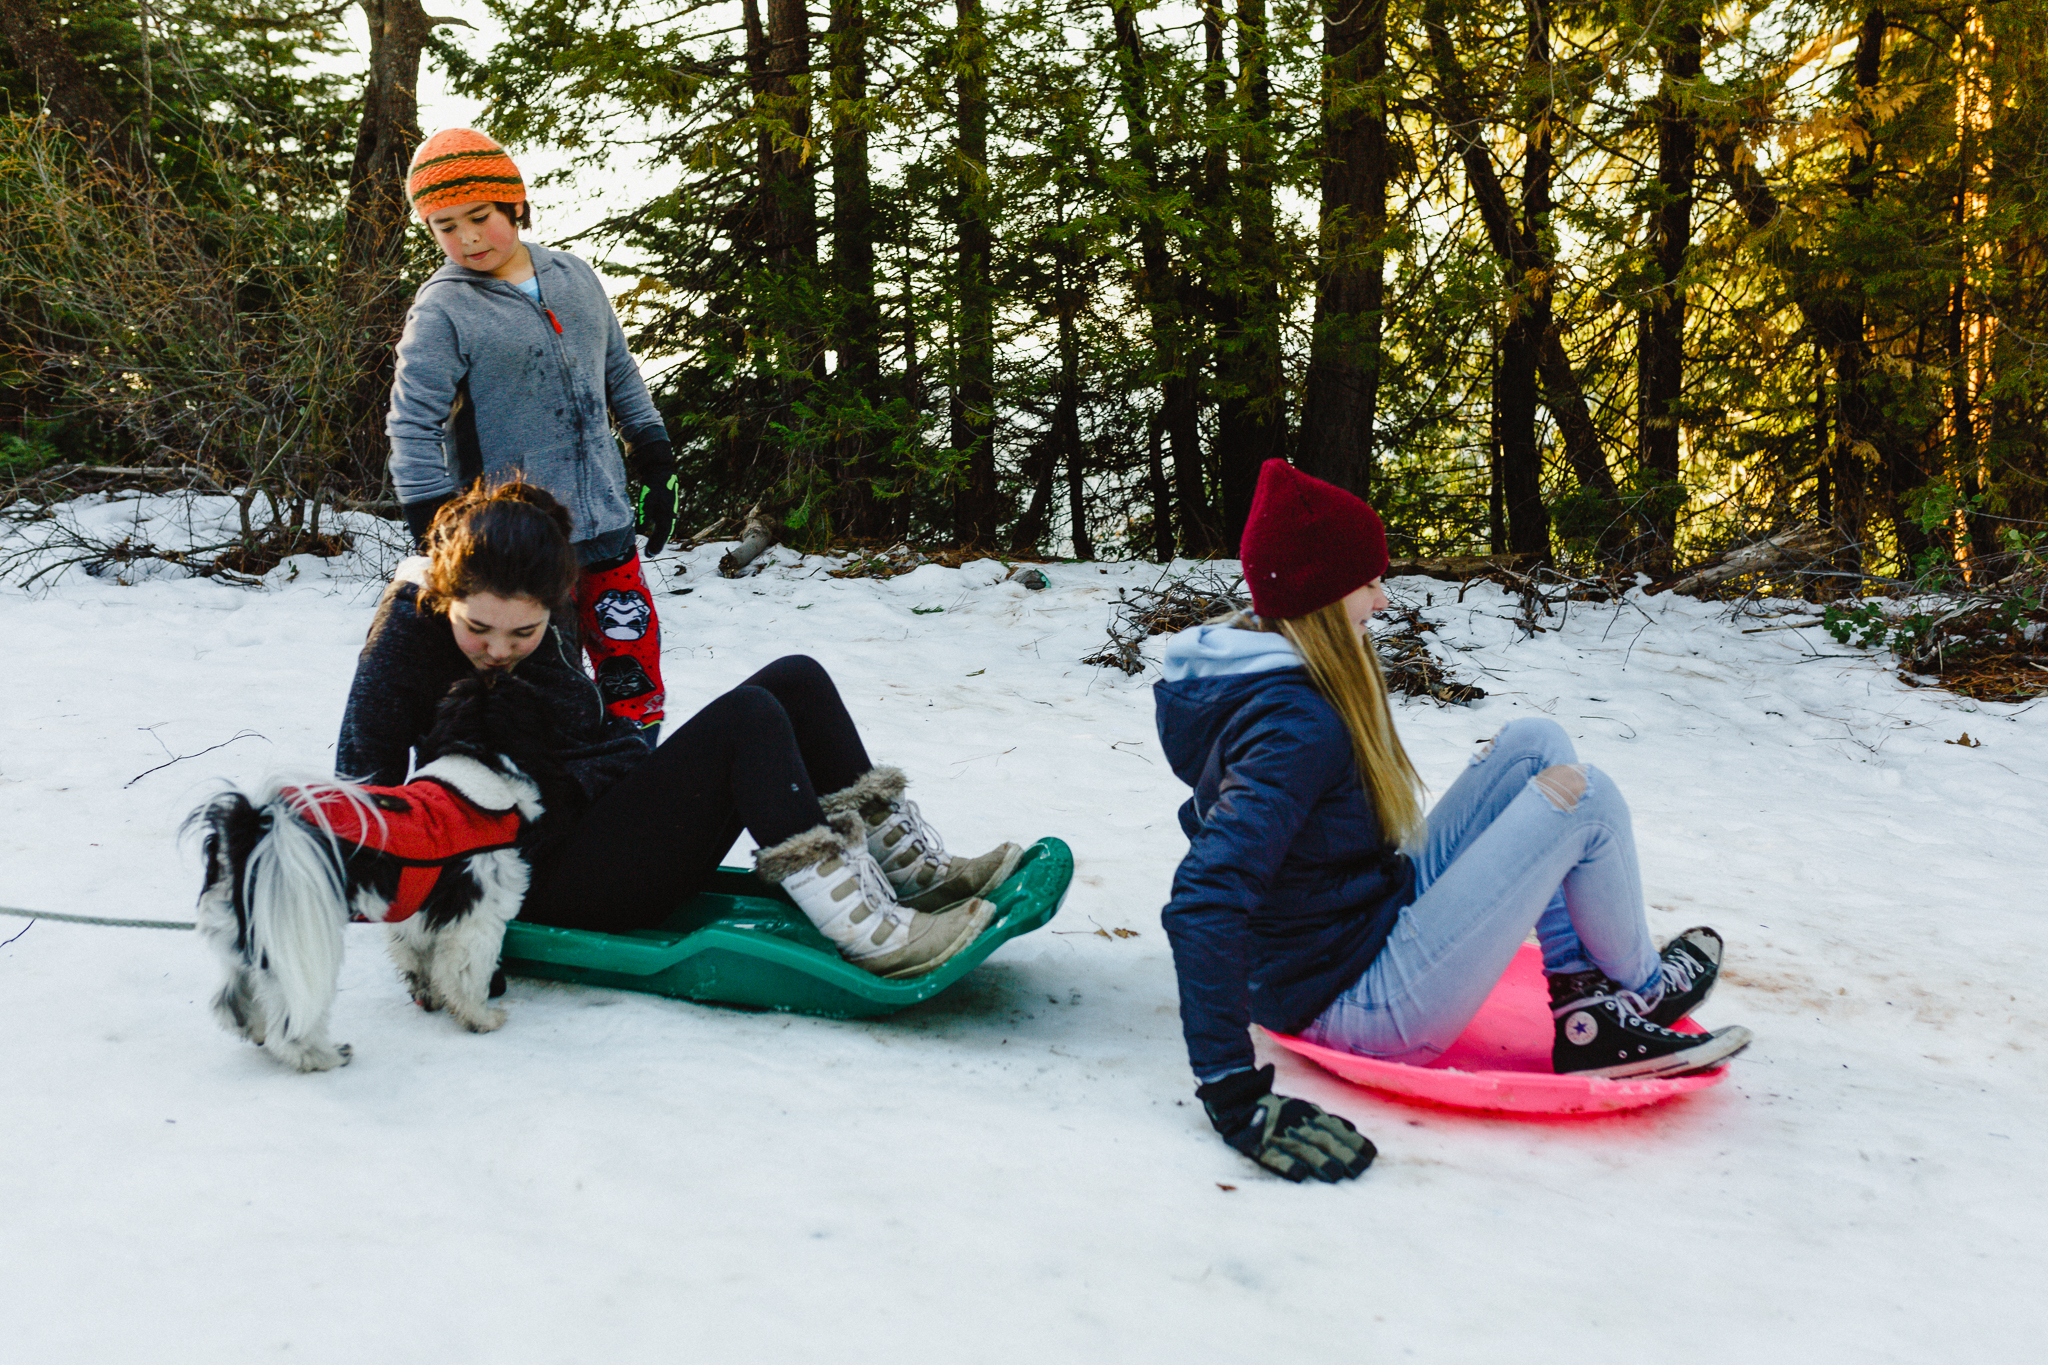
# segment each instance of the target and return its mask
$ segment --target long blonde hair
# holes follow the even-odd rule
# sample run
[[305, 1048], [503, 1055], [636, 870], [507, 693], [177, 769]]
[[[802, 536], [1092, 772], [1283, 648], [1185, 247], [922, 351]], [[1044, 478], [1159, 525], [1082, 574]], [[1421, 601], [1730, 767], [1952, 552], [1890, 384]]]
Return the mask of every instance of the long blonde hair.
[[1281, 633], [1301, 657], [1314, 685], [1337, 712], [1348, 733], [1361, 779], [1372, 799], [1383, 833], [1393, 842], [1410, 850], [1420, 845], [1426, 826], [1422, 797], [1424, 786], [1399, 740], [1391, 713], [1384, 676], [1375, 652], [1366, 647], [1341, 600], [1297, 618], [1259, 618], [1261, 627]]

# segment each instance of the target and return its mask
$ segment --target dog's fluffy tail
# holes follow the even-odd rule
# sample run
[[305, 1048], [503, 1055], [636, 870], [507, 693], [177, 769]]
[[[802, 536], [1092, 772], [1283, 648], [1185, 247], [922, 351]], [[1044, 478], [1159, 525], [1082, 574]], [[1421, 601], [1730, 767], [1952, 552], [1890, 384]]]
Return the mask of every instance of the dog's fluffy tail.
[[346, 1059], [346, 1051], [327, 1043], [325, 1033], [341, 959], [347, 907], [339, 857], [333, 836], [294, 817], [302, 809], [304, 785], [272, 784], [253, 799], [231, 788], [194, 812], [187, 827], [204, 831], [206, 879], [199, 902], [198, 928], [222, 959], [227, 978], [213, 1003], [220, 1022], [301, 1070], [324, 1069]]
[[284, 796], [272, 796], [262, 807], [269, 820], [269, 833], [253, 850], [244, 869], [242, 903], [247, 910], [248, 958], [275, 990], [266, 1010], [272, 1038], [293, 1042], [323, 1036], [343, 953], [343, 930], [348, 914], [344, 884], [327, 837], [294, 818], [295, 804]]

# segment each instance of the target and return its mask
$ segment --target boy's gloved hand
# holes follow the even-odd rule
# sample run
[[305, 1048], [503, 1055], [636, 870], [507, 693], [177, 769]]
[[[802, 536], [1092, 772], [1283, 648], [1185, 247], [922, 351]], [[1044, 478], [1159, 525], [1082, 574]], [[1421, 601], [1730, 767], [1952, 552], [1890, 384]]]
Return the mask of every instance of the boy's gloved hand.
[[402, 505], [401, 511], [408, 528], [413, 535], [416, 549], [424, 549], [427, 533], [438, 510], [453, 498], [453, 493], [431, 497]]
[[629, 470], [641, 486], [637, 507], [635, 530], [646, 538], [646, 554], [650, 557], [662, 551], [673, 532], [679, 494], [677, 471], [671, 443], [665, 440], [646, 442], [635, 448], [629, 458]]
[[1374, 1144], [1344, 1119], [1327, 1113], [1309, 1101], [1272, 1094], [1273, 1065], [1233, 1074], [1197, 1089], [1213, 1125], [1232, 1147], [1288, 1180], [1298, 1182], [1311, 1175], [1328, 1183], [1362, 1174], [1378, 1154]]

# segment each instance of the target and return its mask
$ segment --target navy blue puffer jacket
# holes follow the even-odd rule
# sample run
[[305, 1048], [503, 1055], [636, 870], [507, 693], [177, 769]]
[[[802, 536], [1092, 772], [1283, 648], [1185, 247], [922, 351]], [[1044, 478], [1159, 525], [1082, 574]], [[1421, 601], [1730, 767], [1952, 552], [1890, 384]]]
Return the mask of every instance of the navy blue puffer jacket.
[[1162, 917], [1177, 963], [1184, 1031], [1195, 1075], [1204, 1082], [1255, 1065], [1246, 1022], [1293, 1034], [1305, 1027], [1370, 966], [1414, 892], [1413, 864], [1386, 840], [1356, 767], [1347, 732], [1333, 707], [1317, 692], [1282, 637], [1210, 624], [1181, 633], [1167, 647], [1166, 679], [1155, 685], [1156, 718], [1162, 746], [1177, 775], [1195, 790], [1179, 815], [1189, 843]]

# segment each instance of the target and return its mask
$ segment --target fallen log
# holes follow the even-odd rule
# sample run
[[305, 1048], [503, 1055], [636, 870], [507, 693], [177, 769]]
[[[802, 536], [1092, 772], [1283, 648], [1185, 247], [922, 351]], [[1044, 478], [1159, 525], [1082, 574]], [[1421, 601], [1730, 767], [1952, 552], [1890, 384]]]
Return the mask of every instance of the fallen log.
[[678, 551], [692, 549], [710, 539], [715, 533], [726, 525], [730, 518], [720, 517], [693, 534], [676, 543], [674, 547]]
[[1542, 562], [1543, 557], [1533, 552], [1495, 555], [1410, 559], [1397, 559], [1390, 562], [1383, 577], [1425, 576], [1441, 580], [1460, 582], [1501, 572], [1524, 575]]
[[760, 504], [755, 504], [746, 515], [739, 543], [721, 557], [717, 571], [722, 577], [735, 578], [740, 576], [749, 564], [772, 544], [776, 536], [777, 524]]
[[1758, 572], [1789, 571], [1818, 562], [1841, 547], [1841, 541], [1829, 527], [1806, 523], [1749, 545], [1730, 550], [1683, 575], [1645, 587], [1646, 596], [1666, 592], [1691, 595], [1729, 579]]

